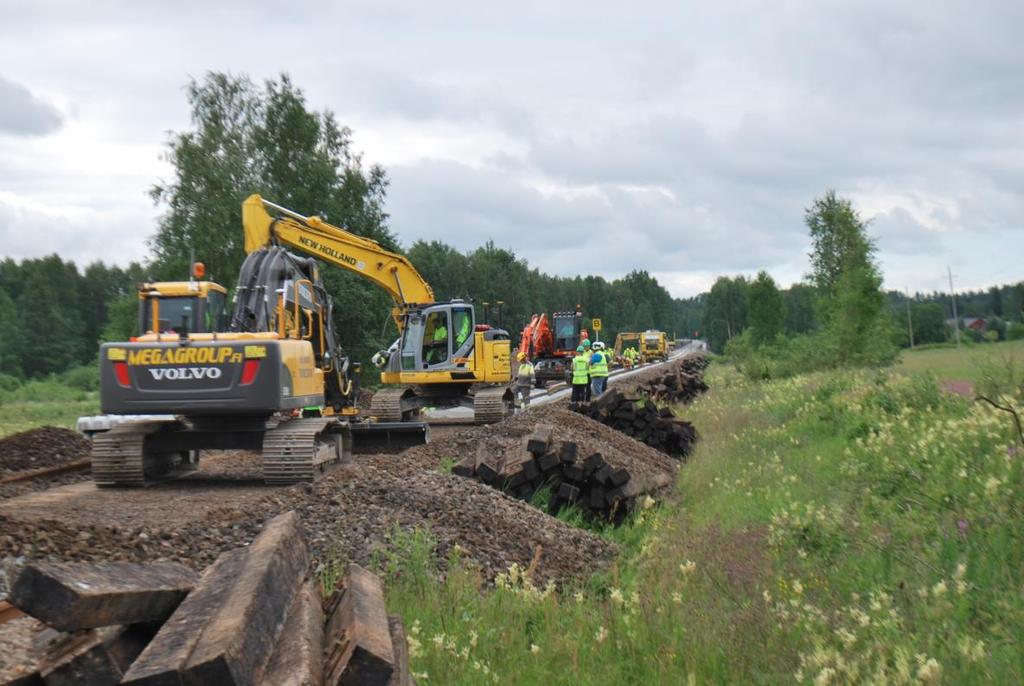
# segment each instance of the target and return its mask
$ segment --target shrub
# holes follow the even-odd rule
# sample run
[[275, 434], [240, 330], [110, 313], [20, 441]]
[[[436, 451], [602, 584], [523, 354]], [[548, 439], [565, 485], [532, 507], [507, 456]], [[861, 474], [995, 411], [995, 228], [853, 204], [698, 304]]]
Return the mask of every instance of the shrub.
[[95, 391], [99, 390], [99, 372], [98, 365], [83, 365], [70, 369], [61, 375], [61, 380], [69, 387], [84, 391]]
[[71, 387], [56, 376], [52, 375], [44, 379], [34, 379], [26, 382], [8, 395], [7, 399], [12, 401], [33, 402], [39, 402], [62, 401], [67, 402], [85, 400], [90, 393], [82, 389]]
[[11, 392], [17, 390], [21, 385], [21, 381], [16, 377], [10, 374], [0, 373], [0, 391], [7, 392]]

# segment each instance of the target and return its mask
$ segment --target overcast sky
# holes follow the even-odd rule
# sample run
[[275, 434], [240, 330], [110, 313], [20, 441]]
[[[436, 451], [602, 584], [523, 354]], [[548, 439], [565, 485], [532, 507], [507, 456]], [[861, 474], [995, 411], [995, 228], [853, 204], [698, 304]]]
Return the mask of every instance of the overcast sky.
[[546, 271], [562, 274], [597, 273], [612, 278], [638, 268], [650, 270], [678, 297], [705, 291], [716, 275], [768, 271], [786, 286], [807, 271], [804, 208], [829, 187], [854, 200], [876, 236], [888, 288], [943, 289], [947, 263], [952, 266], [959, 290], [1024, 279], [1024, 3], [916, 1], [580, 2], [497, 3], [372, 1], [328, 4], [290, 0], [67, 1], [0, 2], [0, 254], [23, 258], [56, 252], [77, 262], [142, 259], [158, 213], [145, 192], [170, 170], [161, 157], [168, 131], [189, 127], [183, 85], [210, 70], [226, 70], [261, 79], [288, 71], [314, 108], [328, 108], [353, 129], [356, 147], [388, 169], [391, 226], [405, 246], [418, 238], [443, 240], [466, 250], [492, 238]]

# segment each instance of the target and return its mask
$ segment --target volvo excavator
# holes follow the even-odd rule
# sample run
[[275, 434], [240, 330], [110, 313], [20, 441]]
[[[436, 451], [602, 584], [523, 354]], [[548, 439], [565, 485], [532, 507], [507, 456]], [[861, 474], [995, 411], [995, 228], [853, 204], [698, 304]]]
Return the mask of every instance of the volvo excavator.
[[[355, 234], [251, 196], [242, 204], [246, 257], [241, 267], [231, 315], [225, 313], [225, 289], [196, 270], [191, 281], [146, 283], [139, 286], [139, 329], [142, 334], [127, 342], [101, 345], [101, 409], [108, 414], [140, 416], [94, 435], [92, 457], [93, 479], [100, 486], [138, 486], [196, 466], [201, 450], [242, 449], [262, 452], [264, 480], [278, 485], [310, 480], [353, 450], [406, 447], [427, 441], [427, 425], [412, 420], [423, 405], [473, 405], [478, 422], [495, 421], [508, 414], [511, 402], [508, 334], [473, 322], [473, 307], [461, 301], [435, 303], [432, 290], [407, 259]], [[383, 365], [382, 382], [411, 385], [381, 392], [374, 422], [362, 419], [356, 407], [358, 367], [343, 353], [334, 330], [331, 299], [323, 286], [318, 262], [312, 256], [363, 275], [390, 293], [395, 303], [392, 313], [402, 335]], [[288, 247], [302, 251], [304, 258], [289, 252]]]

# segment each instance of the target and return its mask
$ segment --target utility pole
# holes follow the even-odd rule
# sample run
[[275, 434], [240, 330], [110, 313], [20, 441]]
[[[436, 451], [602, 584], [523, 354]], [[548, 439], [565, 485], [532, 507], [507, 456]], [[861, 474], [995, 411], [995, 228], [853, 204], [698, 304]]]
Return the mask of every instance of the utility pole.
[[952, 302], [952, 306], [956, 343], [957, 347], [960, 348], [960, 334], [958, 314], [952, 275], [951, 269], [947, 264], [947, 269], [949, 281], [950, 293]]
[[910, 302], [909, 291], [907, 291], [906, 296], [906, 306], [908, 326], [910, 346], [911, 348], [915, 347], [912, 319]]

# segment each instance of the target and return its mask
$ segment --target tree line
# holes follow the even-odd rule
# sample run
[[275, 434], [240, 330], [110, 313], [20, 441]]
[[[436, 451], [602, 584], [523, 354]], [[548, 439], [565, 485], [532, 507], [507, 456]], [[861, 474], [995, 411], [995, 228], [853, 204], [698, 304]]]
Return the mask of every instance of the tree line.
[[[829, 190], [806, 210], [804, 219], [811, 238], [810, 273], [805, 281], [782, 291], [764, 270], [751, 280], [743, 276], [717, 278], [704, 302], [703, 325], [711, 349], [733, 356], [744, 371], [757, 378], [782, 376], [821, 368], [885, 364], [893, 359], [899, 347], [909, 345], [912, 321], [914, 344], [946, 342], [954, 330], [947, 322], [952, 315], [943, 308], [950, 299], [942, 294], [918, 295], [911, 299], [897, 292], [883, 292], [876, 245], [867, 232], [867, 223], [854, 209], [850, 201]], [[960, 316], [988, 317], [987, 340], [1024, 337], [1024, 282], [1014, 285], [994, 287], [985, 292], [958, 295]], [[971, 334], [981, 339], [982, 333], [972, 330]]]
[[[694, 298], [694, 306], [705, 336], [714, 352], [723, 352], [727, 343], [754, 324], [748, 311], [755, 292], [770, 276], [763, 274], [754, 279], [742, 275], [718, 277], [710, 292]], [[916, 345], [948, 342], [953, 338], [951, 298], [948, 293], [940, 292], [906, 294], [898, 291], [886, 291], [885, 297], [891, 322], [892, 341], [899, 347], [909, 347], [911, 325]], [[961, 319], [978, 318], [985, 321], [987, 331], [999, 339], [1024, 337], [1024, 281], [1017, 284], [994, 286], [987, 290], [958, 292], [956, 296], [958, 314]], [[821, 326], [815, 288], [808, 283], [797, 283], [785, 289], [778, 289], [782, 303], [781, 334], [791, 337], [817, 330]], [[979, 339], [984, 337], [973, 331], [970, 336]]]
[[[54, 255], [48, 257], [28, 259], [17, 262], [10, 258], [0, 261], [0, 374], [21, 378], [37, 378], [87, 363], [96, 358], [98, 341], [106, 334], [114, 335], [108, 328], [113, 320], [124, 320], [125, 303], [132, 305], [128, 324], [134, 322], [135, 283], [144, 279], [144, 268], [137, 263], [121, 268], [96, 262], [80, 270], [75, 264]], [[119, 318], [114, 312], [120, 303], [122, 314]]]

